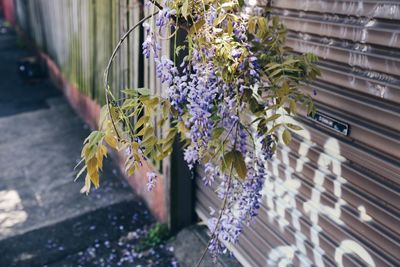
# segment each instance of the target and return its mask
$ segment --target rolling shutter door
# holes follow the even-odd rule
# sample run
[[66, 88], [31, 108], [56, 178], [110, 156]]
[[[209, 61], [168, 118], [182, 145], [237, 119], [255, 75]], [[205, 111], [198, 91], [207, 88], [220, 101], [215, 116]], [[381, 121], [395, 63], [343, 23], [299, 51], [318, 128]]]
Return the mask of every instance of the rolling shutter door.
[[[294, 137], [289, 147], [280, 147], [273, 160], [266, 164], [271, 177], [264, 185], [262, 205], [259, 215], [251, 226], [245, 230], [238, 243], [231, 249], [244, 266], [285, 266], [286, 262], [298, 266], [400, 266], [400, 58], [400, 1], [339, 0], [272, 0], [273, 13], [281, 17], [288, 30], [287, 45], [293, 48], [294, 52], [313, 52], [319, 56], [322, 75], [313, 85], [303, 89], [307, 92], [314, 93], [319, 115], [312, 119], [302, 114], [297, 120], [306, 129]], [[209, 207], [219, 207], [219, 201], [213, 189], [205, 187], [197, 178], [196, 197], [196, 213], [205, 221], [209, 216]]]

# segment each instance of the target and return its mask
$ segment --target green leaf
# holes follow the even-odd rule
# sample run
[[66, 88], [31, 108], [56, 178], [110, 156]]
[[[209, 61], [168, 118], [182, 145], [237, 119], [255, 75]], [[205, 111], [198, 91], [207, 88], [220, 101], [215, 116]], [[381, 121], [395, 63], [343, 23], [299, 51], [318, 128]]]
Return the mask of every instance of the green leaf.
[[153, 148], [154, 146], [157, 142], [157, 138], [154, 137], [156, 136], [149, 136], [140, 144], [145, 147], [147, 148], [145, 149], [149, 148]]
[[303, 130], [303, 128], [301, 126], [289, 123], [285, 124], [291, 129], [296, 131]]
[[282, 134], [282, 139], [285, 145], [289, 145], [291, 141], [292, 137], [290, 131], [287, 129], [285, 129]]
[[217, 26], [226, 18], [227, 14], [228, 13], [224, 13], [216, 19], [213, 24], [215, 26]]
[[203, 20], [201, 20], [197, 22], [193, 25], [191, 27], [189, 30], [188, 35], [191, 35], [199, 30], [205, 23], [205, 21]]
[[277, 120], [281, 115], [282, 114], [274, 114], [272, 115], [266, 119], [265, 118], [265, 122], [268, 122]]
[[234, 167], [240, 179], [244, 180], [246, 177], [247, 173], [247, 169], [243, 156], [239, 151], [235, 151], [234, 156]]
[[292, 114], [296, 114], [297, 110], [297, 108], [295, 100], [291, 99], [293, 100], [290, 100], [290, 113]]
[[142, 100], [142, 101], [146, 108], [151, 109], [155, 107], [155, 106], [159, 104], [159, 99], [160, 101], [159, 97], [153, 97], [155, 98], [151, 98], [146, 100]]
[[163, 100], [162, 110], [164, 118], [167, 118], [168, 115], [171, 107], [171, 105], [169, 101], [165, 100], [164, 102]]
[[235, 2], [231, 1], [232, 2], [227, 2], [222, 4], [221, 7], [222, 8], [227, 9], [236, 7], [237, 5]]
[[228, 21], [227, 33], [230, 35], [232, 35], [233, 31], [233, 24], [231, 20]]
[[225, 130], [224, 128], [218, 127], [220, 128], [215, 128], [212, 132], [212, 139], [218, 139]]
[[121, 91], [123, 92], [123, 93], [129, 96], [137, 96], [138, 94], [137, 90], [136, 89], [132, 89], [128, 88]]
[[150, 126], [151, 127], [145, 127], [144, 130], [144, 138], [146, 138], [150, 136], [155, 136], [154, 129], [154, 128]]
[[132, 96], [136, 96], [140, 95], [145, 96], [149, 96], [150, 94], [150, 90], [147, 88], [128, 88], [121, 91], [127, 95]]
[[149, 96], [150, 94], [150, 90], [147, 88], [139, 88], [135, 90], [141, 95], [144, 96]]
[[231, 150], [230, 152], [226, 153], [223, 157], [221, 168], [221, 169], [224, 173], [228, 168], [228, 171], [231, 167], [233, 160], [233, 154]]
[[233, 167], [236, 171], [238, 176], [241, 180], [245, 180], [247, 173], [247, 169], [242, 153], [236, 150], [234, 150], [229, 152], [224, 155], [225, 168], [223, 169], [229, 169], [229, 170]]
[[166, 137], [160, 140], [161, 141], [164, 143], [169, 142], [172, 140], [173, 141], [176, 135], [177, 131], [177, 129], [175, 128], [170, 128], [168, 131], [168, 133]]
[[182, 16], [186, 19], [187, 19], [189, 6], [189, 0], [185, 0], [183, 3], [182, 8], [181, 6], [181, 10]]

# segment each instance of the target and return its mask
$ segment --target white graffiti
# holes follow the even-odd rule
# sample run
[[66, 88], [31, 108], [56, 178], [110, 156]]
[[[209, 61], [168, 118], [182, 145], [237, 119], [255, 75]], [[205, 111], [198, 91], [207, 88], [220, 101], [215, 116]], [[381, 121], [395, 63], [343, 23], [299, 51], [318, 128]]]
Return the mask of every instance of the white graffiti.
[[[281, 231], [284, 232], [289, 226], [294, 230], [295, 244], [277, 246], [268, 253], [267, 266], [293, 266], [293, 261], [296, 256], [300, 265], [305, 267], [314, 265], [324, 267], [325, 263], [323, 257], [325, 253], [320, 244], [320, 237], [323, 230], [319, 224], [320, 216], [327, 217], [340, 226], [346, 226], [341, 217], [342, 207], [346, 205], [346, 201], [342, 197], [342, 186], [347, 182], [342, 176], [342, 164], [346, 159], [340, 154], [340, 145], [337, 139], [331, 137], [325, 141], [323, 152], [320, 153], [317, 162], [318, 168], [314, 173], [310, 198], [301, 207], [296, 200], [299, 189], [302, 185], [302, 181], [295, 174], [303, 171], [305, 164], [309, 162], [308, 153], [316, 144], [311, 142], [311, 134], [305, 130], [300, 133], [305, 140], [300, 144], [297, 153], [301, 156], [295, 160], [295, 170], [290, 165], [290, 150], [286, 148], [280, 150], [281, 155], [280, 160], [276, 158], [271, 162], [272, 167], [266, 166], [275, 178], [267, 179], [263, 190], [264, 200], [268, 210], [267, 215], [270, 223], [277, 222]], [[333, 255], [337, 265], [342, 267], [344, 254], [352, 254], [357, 256], [369, 266], [374, 267], [375, 263], [368, 251], [355, 241], [346, 239], [340, 242]], [[321, 201], [322, 194], [326, 191], [324, 186], [328, 174], [333, 174], [336, 178], [333, 182], [333, 195], [337, 198], [333, 206], [324, 205]], [[363, 205], [358, 207], [360, 219], [364, 222], [368, 222], [372, 220]], [[311, 224], [309, 236], [305, 236], [301, 221], [306, 215]], [[307, 255], [306, 246], [306, 240], [312, 243], [312, 259]], [[284, 166], [283, 175], [278, 166]]]
[[282, 267], [290, 265], [293, 261], [296, 250], [297, 250], [295, 246], [279, 246], [270, 251], [269, 258], [267, 262], [268, 266], [277, 266]]
[[368, 252], [361, 245], [356, 242], [352, 240], [344, 240], [336, 250], [335, 253], [335, 260], [338, 265], [338, 267], [343, 267], [343, 255], [347, 253], [350, 254], [354, 254], [358, 256], [370, 267], [375, 267], [375, 264], [372, 258]]

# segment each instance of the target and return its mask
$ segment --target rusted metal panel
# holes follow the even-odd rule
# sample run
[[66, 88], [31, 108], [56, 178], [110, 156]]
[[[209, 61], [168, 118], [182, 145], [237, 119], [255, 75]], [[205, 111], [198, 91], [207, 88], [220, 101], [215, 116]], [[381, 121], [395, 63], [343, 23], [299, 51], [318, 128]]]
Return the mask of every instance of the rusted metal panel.
[[[281, 16], [288, 29], [287, 45], [296, 53], [314, 52], [322, 59], [319, 64], [322, 74], [315, 83], [302, 87], [305, 92], [313, 95], [319, 112], [328, 122], [312, 119], [301, 108], [295, 121], [305, 129], [296, 133], [290, 146], [280, 145], [274, 159], [265, 165], [270, 175], [264, 186], [262, 204], [259, 216], [244, 232], [239, 241], [231, 250], [245, 266], [276, 266], [289, 262], [296, 266], [400, 266], [400, 147], [400, 45], [398, 37], [400, 30], [400, 3], [396, 1], [308, 0], [272, 0], [272, 14]], [[216, 208], [221, 204], [214, 191], [216, 187], [207, 188], [198, 180], [196, 210], [203, 220], [207, 220], [210, 206]], [[335, 130], [330, 119], [349, 127], [345, 132]]]

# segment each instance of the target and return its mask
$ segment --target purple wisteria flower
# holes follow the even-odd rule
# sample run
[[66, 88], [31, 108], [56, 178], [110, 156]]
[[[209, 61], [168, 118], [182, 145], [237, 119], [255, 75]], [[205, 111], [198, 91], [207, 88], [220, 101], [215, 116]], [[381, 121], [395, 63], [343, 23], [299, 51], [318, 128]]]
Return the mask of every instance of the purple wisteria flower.
[[248, 222], [257, 215], [261, 204], [261, 199], [262, 197], [261, 192], [267, 175], [264, 169], [264, 163], [266, 159], [266, 155], [262, 152], [261, 155], [257, 156], [253, 153], [249, 153], [249, 163], [247, 164], [248, 168], [248, 174], [246, 179], [243, 184], [243, 190], [238, 200], [239, 211], [240, 215], [240, 220], [243, 222]]
[[156, 184], [157, 178], [157, 174], [154, 172], [147, 172], [146, 175], [148, 180], [147, 184], [147, 188], [149, 192], [153, 190]]
[[212, 163], [210, 162], [209, 162], [205, 164], [204, 169], [204, 175], [202, 179], [204, 183], [205, 186], [211, 186], [212, 184], [215, 180], [217, 178], [220, 176], [219, 168]]
[[150, 55], [152, 48], [153, 43], [152, 36], [150, 35], [148, 35], [145, 40], [142, 44], [143, 53], [147, 59], [148, 57], [149, 59]]
[[172, 106], [176, 109], [180, 117], [183, 114], [184, 110], [184, 106], [186, 103], [188, 91], [189, 90], [187, 81], [188, 79], [188, 75], [184, 72], [182, 76], [175, 75], [172, 85], [167, 88], [167, 94]]
[[176, 13], [177, 13], [175, 9], [170, 9], [169, 7], [165, 7], [161, 10], [160, 10], [156, 19], [156, 26], [161, 28], [167, 25], [169, 20], [170, 20], [171, 16], [176, 15]]
[[158, 59], [155, 60], [157, 64], [156, 69], [157, 77], [160, 78], [160, 79], [162, 83], [166, 83], [168, 85], [172, 85], [174, 80], [174, 76], [178, 74], [178, 71], [174, 64], [170, 59], [165, 56], [162, 56], [160, 60]]
[[184, 159], [188, 164], [189, 169], [192, 169], [197, 162], [199, 158], [198, 155], [198, 150], [197, 152], [193, 146], [190, 146], [184, 150]]

